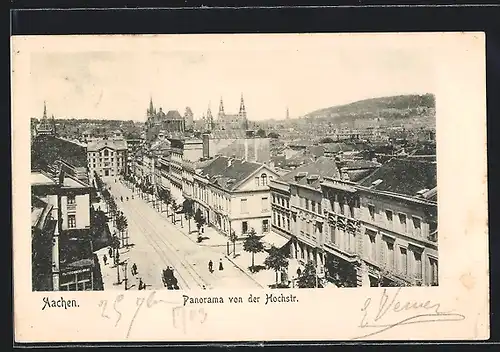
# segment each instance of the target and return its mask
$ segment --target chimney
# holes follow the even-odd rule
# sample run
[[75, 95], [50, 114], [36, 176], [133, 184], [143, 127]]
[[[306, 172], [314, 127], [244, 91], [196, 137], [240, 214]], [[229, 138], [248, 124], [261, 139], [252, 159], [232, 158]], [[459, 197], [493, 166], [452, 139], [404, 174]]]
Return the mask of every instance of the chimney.
[[245, 147], [244, 160], [247, 161], [248, 161], [248, 138], [245, 138], [244, 141], [244, 149]]
[[209, 159], [208, 158], [210, 157], [209, 148], [209, 144], [210, 138], [209, 134], [203, 134], [202, 138], [203, 144], [203, 158]]

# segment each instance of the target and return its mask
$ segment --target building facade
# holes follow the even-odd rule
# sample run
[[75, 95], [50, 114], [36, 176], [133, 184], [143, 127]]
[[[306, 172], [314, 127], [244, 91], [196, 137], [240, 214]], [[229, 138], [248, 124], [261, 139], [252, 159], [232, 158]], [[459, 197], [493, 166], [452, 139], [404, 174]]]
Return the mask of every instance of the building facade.
[[89, 173], [89, 177], [93, 180], [95, 172], [101, 177], [116, 177], [127, 171], [128, 154], [127, 143], [125, 140], [113, 140], [103, 139], [101, 140], [92, 142], [87, 145], [87, 162]]
[[[32, 203], [32, 214], [40, 204], [45, 204], [44, 216], [32, 218], [32, 230], [44, 222], [49, 223], [50, 233], [44, 232], [45, 241], [40, 242], [35, 236], [40, 235], [39, 231], [33, 232], [33, 253], [43, 253], [46, 262], [49, 252], [51, 257], [50, 274], [46, 272], [48, 265], [42, 265], [45, 271], [40, 274], [47, 278], [49, 274], [52, 279], [49, 287], [45, 278], [42, 290], [47, 289], [56, 291], [61, 290], [81, 291], [94, 289], [96, 270], [96, 264], [92, 249], [90, 214], [91, 201], [90, 199], [91, 187], [79, 180], [61, 167], [57, 175], [52, 175], [40, 170], [32, 170], [31, 177]], [[47, 230], [47, 225], [42, 227], [42, 232]]]
[[186, 196], [190, 196], [194, 202], [195, 211], [200, 208], [208, 223], [225, 235], [229, 235], [232, 229], [239, 236], [247, 234], [253, 228], [257, 234], [265, 234], [270, 232], [271, 207], [269, 189], [269, 182], [277, 177], [276, 173], [266, 165], [221, 156], [211, 160], [192, 164], [185, 167], [185, 184], [189, 185]]
[[340, 286], [401, 286], [438, 285], [437, 210], [435, 164], [395, 159], [383, 165], [358, 183], [342, 180], [340, 174], [328, 176], [325, 172], [330, 168], [326, 163], [321, 166], [326, 171], [314, 166], [317, 162], [301, 167], [271, 183], [272, 211], [272, 221], [273, 231], [290, 240], [290, 258], [300, 266], [311, 260], [316, 263], [320, 275]]

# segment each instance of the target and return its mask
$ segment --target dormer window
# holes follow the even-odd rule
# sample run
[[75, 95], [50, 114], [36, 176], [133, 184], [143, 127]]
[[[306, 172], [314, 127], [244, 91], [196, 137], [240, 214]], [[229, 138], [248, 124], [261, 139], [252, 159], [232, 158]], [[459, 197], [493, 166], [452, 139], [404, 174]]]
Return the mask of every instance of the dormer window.
[[267, 184], [267, 176], [264, 172], [261, 176], [261, 184], [264, 186], [268, 185]]

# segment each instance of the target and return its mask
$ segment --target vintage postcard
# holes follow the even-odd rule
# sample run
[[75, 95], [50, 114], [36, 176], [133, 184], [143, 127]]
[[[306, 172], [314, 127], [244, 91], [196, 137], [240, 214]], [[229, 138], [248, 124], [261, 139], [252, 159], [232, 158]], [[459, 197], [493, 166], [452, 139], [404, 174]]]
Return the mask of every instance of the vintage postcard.
[[227, 341], [444, 340], [481, 340], [489, 338], [489, 294], [486, 137], [485, 34], [475, 33], [276, 34], [93, 36], [37, 36], [12, 38], [13, 139], [14, 291], [15, 338], [17, 342]]

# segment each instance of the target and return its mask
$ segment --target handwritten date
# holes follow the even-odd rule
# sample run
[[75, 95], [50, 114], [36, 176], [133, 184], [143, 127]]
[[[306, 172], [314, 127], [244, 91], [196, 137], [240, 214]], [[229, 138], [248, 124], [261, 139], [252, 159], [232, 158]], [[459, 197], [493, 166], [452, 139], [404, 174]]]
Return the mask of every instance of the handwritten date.
[[[170, 306], [172, 310], [172, 326], [176, 329], [182, 329], [185, 334], [188, 324], [203, 324], [208, 316], [203, 308], [185, 308], [181, 302], [174, 302], [156, 299], [156, 291], [153, 291], [147, 298], [143, 297], [137, 297], [133, 309], [133, 314], [129, 321], [124, 320], [123, 324], [127, 324], [126, 339], [130, 336], [134, 324], [140, 312], [144, 310], [152, 309], [160, 304]], [[107, 319], [114, 319], [114, 326], [118, 327], [121, 322], [124, 315], [131, 310], [126, 307], [132, 303], [124, 302], [125, 298], [124, 294], [119, 294], [111, 304], [106, 300], [101, 300], [99, 306], [101, 309], [101, 317]]]

